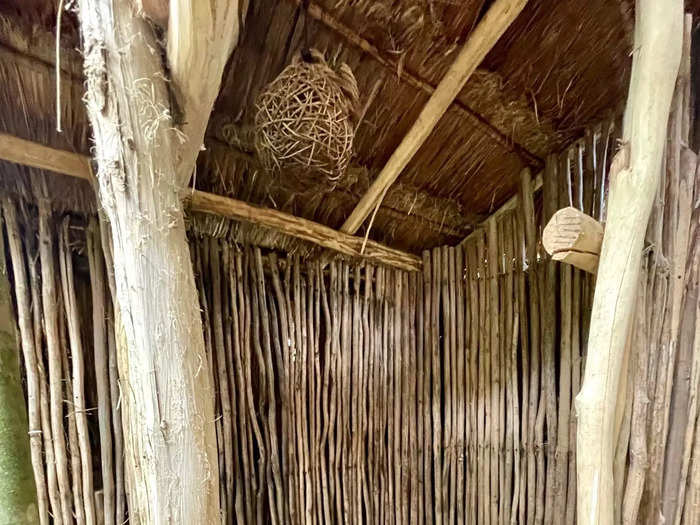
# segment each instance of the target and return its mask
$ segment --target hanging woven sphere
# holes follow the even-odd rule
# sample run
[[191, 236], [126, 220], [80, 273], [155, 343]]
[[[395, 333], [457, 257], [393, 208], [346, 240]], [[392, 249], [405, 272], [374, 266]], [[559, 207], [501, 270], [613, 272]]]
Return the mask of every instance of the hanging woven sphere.
[[354, 120], [359, 99], [357, 83], [350, 68], [344, 63], [335, 68], [331, 67], [319, 51], [312, 50], [303, 57], [299, 54], [259, 96], [256, 102], [255, 129], [255, 143], [258, 156], [264, 168], [270, 172], [294, 178], [296, 190], [331, 190], [345, 174], [351, 157], [355, 128]]

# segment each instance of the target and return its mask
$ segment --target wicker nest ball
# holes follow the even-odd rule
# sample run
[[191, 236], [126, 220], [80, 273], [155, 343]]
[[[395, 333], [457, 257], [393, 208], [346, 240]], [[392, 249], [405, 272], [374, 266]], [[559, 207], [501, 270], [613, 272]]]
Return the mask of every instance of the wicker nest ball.
[[312, 50], [303, 55], [299, 54], [259, 96], [256, 102], [255, 129], [255, 144], [258, 156], [264, 168], [270, 172], [292, 177], [297, 190], [332, 190], [346, 172], [351, 157], [355, 128], [354, 122], [359, 100], [357, 83], [350, 68], [344, 63], [335, 68], [331, 68], [320, 51]]

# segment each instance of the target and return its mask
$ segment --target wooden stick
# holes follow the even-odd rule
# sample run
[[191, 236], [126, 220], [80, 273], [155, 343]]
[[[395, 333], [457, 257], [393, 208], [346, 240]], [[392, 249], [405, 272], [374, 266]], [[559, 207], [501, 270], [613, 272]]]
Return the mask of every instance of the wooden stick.
[[[571, 370], [572, 362], [571, 349], [572, 327], [572, 302], [577, 300], [572, 294], [573, 269], [569, 264], [558, 265], [560, 278], [559, 283], [559, 378], [558, 415], [554, 473], [555, 477], [554, 486], [554, 521], [563, 520], [566, 512], [566, 501], [568, 490], [569, 423], [571, 404]], [[567, 199], [562, 198], [562, 194], [567, 194], [571, 187], [570, 182], [570, 163], [565, 153], [559, 176], [559, 206], [563, 205]], [[564, 214], [557, 212], [550, 220], [543, 233], [543, 243], [549, 252], [545, 239], [551, 237], [546, 233], [551, 225], [561, 226], [572, 216], [578, 216], [579, 211], [572, 207], [564, 208], [571, 211]], [[561, 245], [561, 239], [557, 238], [554, 243], [558, 250]]]
[[455, 510], [451, 490], [454, 485], [454, 481], [450, 476], [455, 473], [453, 433], [454, 417], [453, 409], [454, 401], [454, 385], [453, 381], [454, 369], [454, 361], [451, 323], [453, 316], [451, 300], [450, 271], [450, 249], [444, 245], [440, 249], [441, 267], [441, 277], [440, 281], [442, 304], [443, 348], [442, 357], [444, 409], [444, 430], [442, 447], [444, 452], [443, 470], [441, 474], [443, 491], [442, 500], [445, 506], [445, 520], [449, 523], [453, 523]]
[[404, 290], [407, 297], [406, 301], [408, 305], [407, 314], [405, 318], [405, 331], [407, 340], [408, 358], [408, 364], [406, 368], [406, 376], [409, 380], [407, 402], [409, 441], [408, 445], [410, 466], [409, 465], [410, 477], [410, 525], [417, 525], [419, 521], [418, 504], [419, 494], [422, 490], [422, 484], [418, 483], [421, 477], [419, 465], [421, 460], [418, 442], [418, 436], [422, 437], [418, 430], [418, 423], [422, 408], [418, 403], [418, 388], [422, 389], [422, 385], [418, 378], [417, 357], [419, 353], [417, 341], [418, 330], [417, 307], [418, 277], [414, 272], [410, 274], [404, 274]]
[[0, 136], [0, 159], [16, 163], [67, 175], [91, 181], [90, 159], [85, 156], [63, 150], [56, 149], [3, 133]]
[[[85, 507], [83, 501], [82, 472], [81, 459], [78, 442], [77, 429], [74, 410], [68, 410], [66, 416], [68, 432], [68, 449], [70, 457], [71, 489], [72, 487], [73, 502], [72, 513], [75, 519], [76, 525], [85, 525]], [[70, 379], [70, 366], [68, 360], [68, 346], [66, 321], [64, 315], [59, 315], [59, 330], [61, 335], [62, 361], [66, 395], [70, 399], [73, 397]], [[59, 311], [63, 314], [64, 312], [62, 303], [59, 299]], [[86, 496], [90, 498], [92, 494]]]
[[441, 524], [444, 518], [443, 479], [443, 453], [441, 405], [441, 388], [442, 368], [440, 358], [439, 335], [439, 317], [441, 268], [441, 258], [439, 249], [435, 248], [432, 253], [432, 266], [431, 319], [430, 323], [431, 343], [431, 364], [433, 381], [432, 402], [433, 447], [434, 516], [436, 524]]
[[70, 487], [63, 420], [63, 400], [61, 351], [60, 346], [58, 327], [57, 294], [55, 275], [53, 234], [50, 224], [50, 214], [47, 200], [41, 199], [39, 203], [39, 249], [41, 269], [41, 293], [44, 312], [44, 325], [48, 357], [49, 371], [49, 395], [51, 430], [54, 447], [54, 455], [60, 501], [60, 512], [63, 523], [71, 523], [72, 519], [70, 510], [71, 506]]
[[377, 204], [382, 200], [388, 189], [428, 137], [481, 61], [526, 5], [528, 0], [497, 0], [491, 7], [471, 34], [452, 65], [424, 107], [411, 129], [406, 135], [376, 179], [343, 225], [341, 231], [348, 233], [355, 233]]
[[508, 428], [507, 415], [508, 378], [507, 373], [508, 365], [507, 361], [509, 345], [509, 335], [510, 323], [506, 319], [512, 312], [512, 304], [509, 304], [506, 295], [505, 249], [506, 237], [503, 220], [496, 221], [497, 229], [497, 276], [496, 281], [498, 289], [498, 313], [497, 317], [499, 338], [499, 343], [497, 349], [499, 364], [499, 381], [497, 386], [498, 396], [498, 423], [499, 427], [497, 448], [498, 458], [498, 515], [500, 524], [504, 524], [504, 520], [509, 511], [510, 498], [506, 496], [507, 492], [506, 485], [506, 457], [507, 453], [506, 448]]
[[[278, 264], [276, 255], [272, 252], [270, 260], [272, 275], [272, 284], [279, 310], [280, 334], [282, 359], [283, 363], [280, 376], [280, 393], [282, 408], [282, 434], [285, 440], [291, 439], [293, 417], [292, 408], [293, 384], [289, 372], [290, 363], [289, 340], [289, 324], [286, 307], [286, 303], [283, 293], [278, 271]], [[284, 492], [291, 499], [283, 516], [289, 515], [291, 520], [294, 515], [294, 510], [289, 471], [292, 467], [293, 457], [291, 453], [292, 446], [288, 445], [284, 447], [283, 460], [283, 470], [288, 478]], [[324, 512], [330, 512], [324, 508]]]
[[409, 271], [419, 271], [420, 261], [417, 257], [384, 246], [368, 239], [363, 252], [362, 247], [364, 239], [336, 231], [324, 225], [275, 210], [255, 206], [233, 199], [194, 190], [188, 198], [191, 210], [233, 219], [242, 220], [273, 229], [280, 232], [353, 257], [361, 257]]
[[[110, 388], [110, 399], [112, 403], [112, 420], [114, 439], [114, 452], [116, 495], [116, 524], [123, 523], [127, 509], [127, 497], [126, 460], [128, 445], [128, 437], [125, 438], [124, 426], [122, 420], [122, 400], [120, 386], [121, 379], [119, 362], [125, 336], [118, 303], [116, 298], [117, 294], [112, 251], [112, 242], [111, 228], [105, 217], [99, 212], [99, 224], [102, 254], [106, 270], [109, 295], [107, 302], [107, 317], [108, 361]], [[125, 365], [121, 364], [123, 374], [126, 375]], [[139, 518], [135, 514], [134, 521]]]
[[[2, 196], [2, 210], [7, 231], [9, 251], [13, 271], [15, 296], [20, 337], [26, 380], [28, 418], [29, 426], [28, 430], [32, 465], [37, 493], [39, 518], [41, 525], [49, 525], [49, 501], [46, 476], [42, 454], [41, 396], [37, 354], [31, 316], [29, 281], [27, 276], [15, 204], [8, 196]], [[51, 465], [49, 460], [52, 455], [47, 451], [46, 462], [49, 469]], [[35, 304], [35, 310], [39, 306]]]
[[432, 281], [432, 265], [430, 252], [426, 250], [423, 254], [423, 362], [424, 369], [423, 388], [424, 409], [423, 414], [424, 442], [423, 446], [424, 460], [423, 464], [424, 480], [424, 502], [425, 524], [430, 525], [434, 524], [434, 509], [433, 482], [434, 460], [432, 415], [433, 411], [431, 381], [433, 376], [432, 347], [433, 342], [432, 335], [432, 296], [433, 292]]
[[464, 307], [465, 303], [464, 290], [465, 285], [464, 272], [463, 250], [460, 246], [453, 250], [454, 256], [454, 273], [452, 277], [455, 289], [455, 320], [454, 324], [455, 336], [456, 370], [457, 384], [455, 406], [457, 421], [456, 436], [456, 457], [457, 461], [456, 484], [456, 491], [457, 523], [465, 523], [467, 515], [467, 507], [469, 503], [466, 499], [465, 484], [470, 482], [466, 471], [468, 431], [469, 407], [468, 394], [469, 384], [465, 362], [468, 356], [464, 337], [468, 332], [469, 326], [465, 316]]
[[482, 474], [478, 467], [483, 443], [483, 398], [479, 395], [483, 386], [480, 380], [480, 364], [481, 356], [479, 350], [480, 346], [479, 319], [480, 310], [479, 305], [479, 282], [478, 277], [479, 259], [476, 242], [466, 246], [469, 289], [470, 330], [469, 335], [470, 342], [469, 377], [470, 382], [471, 428], [470, 445], [469, 449], [470, 457], [470, 525], [476, 525], [479, 514], [479, 499]]
[[[511, 240], [511, 257], [507, 262], [509, 266], [509, 280], [513, 281], [512, 299], [513, 305], [512, 321], [510, 345], [510, 380], [509, 387], [511, 391], [510, 414], [512, 430], [511, 437], [511, 446], [513, 458], [513, 492], [510, 517], [506, 517], [511, 524], [517, 523], [518, 517], [524, 515], [524, 509], [520, 509], [520, 505], [524, 502], [524, 492], [522, 488], [523, 483], [521, 469], [523, 465], [521, 442], [521, 414], [517, 368], [520, 330], [520, 297], [517, 289], [518, 283], [515, 279], [513, 266], [520, 260], [515, 256], [518, 248], [523, 246], [522, 236], [517, 233], [517, 218], [513, 215], [509, 229]], [[523, 381], [523, 390], [527, 389]]]
[[508, 214], [502, 221], [501, 233], [503, 238], [502, 254], [504, 277], [501, 284], [503, 291], [503, 302], [506, 307], [501, 309], [503, 313], [502, 372], [502, 390], [504, 394], [503, 419], [505, 426], [503, 449], [504, 461], [504, 470], [503, 489], [499, 497], [503, 503], [500, 522], [504, 524], [511, 523], [517, 514], [517, 488], [516, 470], [519, 470], [519, 438], [518, 420], [515, 413], [516, 399], [518, 392], [513, 363], [517, 358], [517, 299], [514, 295], [514, 288], [513, 263], [514, 259], [513, 244], [513, 214]]
[[614, 514], [612, 467], [613, 462], [615, 401], [618, 396], [623, 355], [634, 302], [634, 291], [637, 285], [643, 238], [651, 210], [661, 164], [669, 111], [675, 80], [679, 66], [682, 40], [683, 4], [679, 1], [640, 0], [637, 7], [636, 49], [626, 118], [625, 137], [630, 143], [630, 169], [619, 174], [611, 181], [605, 234], [601, 255], [589, 337], [589, 349], [583, 386], [576, 402], [579, 419], [577, 432], [578, 484], [578, 524], [613, 524]]
[[89, 225], [87, 238], [88, 250], [88, 258], [90, 265], [90, 278], [92, 293], [92, 306], [95, 366], [98, 401], [98, 413], [103, 491], [105, 525], [114, 524], [116, 513], [113, 459], [112, 452], [111, 403], [109, 393], [109, 384], [107, 346], [107, 341], [105, 329], [105, 294], [104, 265], [101, 253], [101, 240], [96, 219], [92, 218]]
[[515, 409], [521, 411], [520, 436], [520, 455], [521, 453], [519, 508], [518, 519], [521, 524], [526, 525], [533, 509], [528, 507], [529, 491], [532, 491], [534, 497], [534, 484], [530, 486], [530, 473], [531, 463], [534, 468], [534, 457], [531, 446], [530, 399], [533, 394], [530, 390], [531, 366], [531, 342], [529, 338], [529, 318], [527, 292], [526, 286], [525, 261], [523, 257], [527, 252], [528, 248], [526, 242], [525, 223], [521, 205], [517, 211], [516, 220], [517, 227], [516, 252], [520, 254], [516, 259], [518, 315], [519, 325], [515, 329], [519, 330], [520, 344], [521, 374], [521, 404]]
[[212, 295], [211, 299], [212, 339], [213, 344], [211, 348], [216, 359], [216, 365], [212, 371], [216, 371], [217, 376], [214, 380], [218, 387], [220, 412], [216, 419], [221, 418], [220, 426], [221, 440], [219, 444], [220, 454], [223, 453], [223, 463], [220, 467], [220, 476], [225, 489], [224, 493], [225, 498], [221, 500], [221, 506], [226, 516], [233, 516], [233, 472], [232, 413], [226, 364], [226, 357], [224, 345], [223, 317], [222, 312], [221, 249], [218, 240], [211, 240], [208, 244], [210, 254], [209, 258]]
[[477, 273], [479, 280], [479, 387], [478, 393], [480, 401], [479, 413], [480, 431], [480, 463], [482, 467], [480, 479], [480, 493], [477, 499], [479, 503], [479, 522], [487, 525], [491, 525], [491, 457], [492, 437], [491, 420], [492, 416], [491, 405], [491, 373], [490, 342], [489, 338], [490, 326], [487, 315], [488, 309], [488, 280], [486, 264], [486, 252], [484, 231], [477, 239]]
[[72, 371], [72, 396], [73, 408], [81, 466], [85, 521], [89, 524], [95, 524], [95, 519], [93, 473], [92, 459], [86, 411], [85, 390], [84, 354], [80, 329], [80, 320], [75, 289], [72, 259], [69, 243], [69, 236], [70, 218], [66, 217], [62, 223], [59, 247], [59, 258], [63, 297], [66, 312], [68, 333], [71, 353]]
[[34, 342], [40, 389], [40, 408], [41, 428], [44, 439], [44, 452], [46, 459], [46, 474], [49, 500], [54, 521], [63, 524], [62, 520], [53, 437], [51, 429], [49, 383], [44, 359], [43, 342], [43, 308], [40, 278], [40, 271], [37, 267], [40, 262], [40, 254], [38, 246], [30, 248], [29, 243], [25, 242], [25, 258], [28, 262], [31, 291], [31, 308], [33, 327]]

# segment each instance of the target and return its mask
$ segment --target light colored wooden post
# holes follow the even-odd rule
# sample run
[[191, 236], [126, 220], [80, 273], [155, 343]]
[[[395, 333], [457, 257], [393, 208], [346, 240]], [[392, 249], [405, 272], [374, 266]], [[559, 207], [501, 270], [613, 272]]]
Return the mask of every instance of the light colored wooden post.
[[610, 182], [608, 213], [593, 304], [584, 382], [576, 401], [578, 416], [577, 439], [578, 525], [613, 525], [614, 507], [622, 503], [614, 501], [613, 464], [615, 437], [615, 416], [625, 345], [634, 310], [644, 236], [661, 170], [670, 106], [680, 61], [683, 32], [683, 0], [638, 0], [636, 10], [635, 44], [632, 74], [625, 117], [624, 138], [629, 147], [629, 167], [620, 171]]
[[184, 125], [174, 121], [170, 111], [170, 95], [160, 45], [150, 24], [138, 15], [131, 0], [79, 0], [79, 16], [83, 43], [87, 109], [94, 135], [99, 199], [111, 226], [116, 293], [127, 345], [118, 345], [125, 434], [126, 461], [131, 515], [141, 524], [210, 524], [220, 522], [219, 485], [214, 406], [214, 389], [206, 358], [200, 309], [187, 240], [180, 191], [188, 183], [225, 64], [238, 36], [238, 4], [236, 0], [170, 0], [168, 55], [173, 90], [184, 112]]

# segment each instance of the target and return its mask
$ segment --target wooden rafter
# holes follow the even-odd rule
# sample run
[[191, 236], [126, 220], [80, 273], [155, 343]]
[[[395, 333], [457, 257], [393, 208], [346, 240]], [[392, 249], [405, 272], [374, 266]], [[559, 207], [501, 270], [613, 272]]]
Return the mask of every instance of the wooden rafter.
[[[317, 4], [310, 2], [306, 8], [308, 15], [322, 24], [352, 45], [368, 55], [374, 60], [393, 74], [401, 71], [400, 80], [418, 90], [422, 91], [430, 96], [434, 93], [437, 87], [410, 70], [400, 67], [397, 61], [386, 56], [374, 45], [351, 28], [339, 21]], [[489, 137], [505, 149], [518, 155], [524, 163], [534, 168], [542, 168], [543, 160], [522, 145], [515, 142], [503, 133], [486, 118], [456, 98], [450, 104], [456, 109]], [[301, 5], [303, 0], [288, 0], [297, 5]]]
[[[369, 240], [362, 252], [363, 239], [333, 229], [325, 225], [276, 210], [252, 205], [242, 201], [197, 190], [187, 190], [186, 201], [189, 205], [190, 211], [220, 216], [236, 220], [241, 220], [286, 234], [353, 257], [360, 257], [409, 271], [419, 271], [422, 267], [421, 259], [412, 255]], [[0, 134], [0, 159], [71, 176], [90, 181], [92, 177], [89, 157], [53, 148], [5, 134]]]
[[341, 230], [348, 233], [355, 233], [372, 211], [383, 199], [389, 186], [397, 179], [399, 175], [425, 141], [483, 59], [525, 6], [528, 0], [497, 0], [491, 7], [474, 30], [419, 115], [416, 121], [405, 136], [371, 186], [343, 225]]

